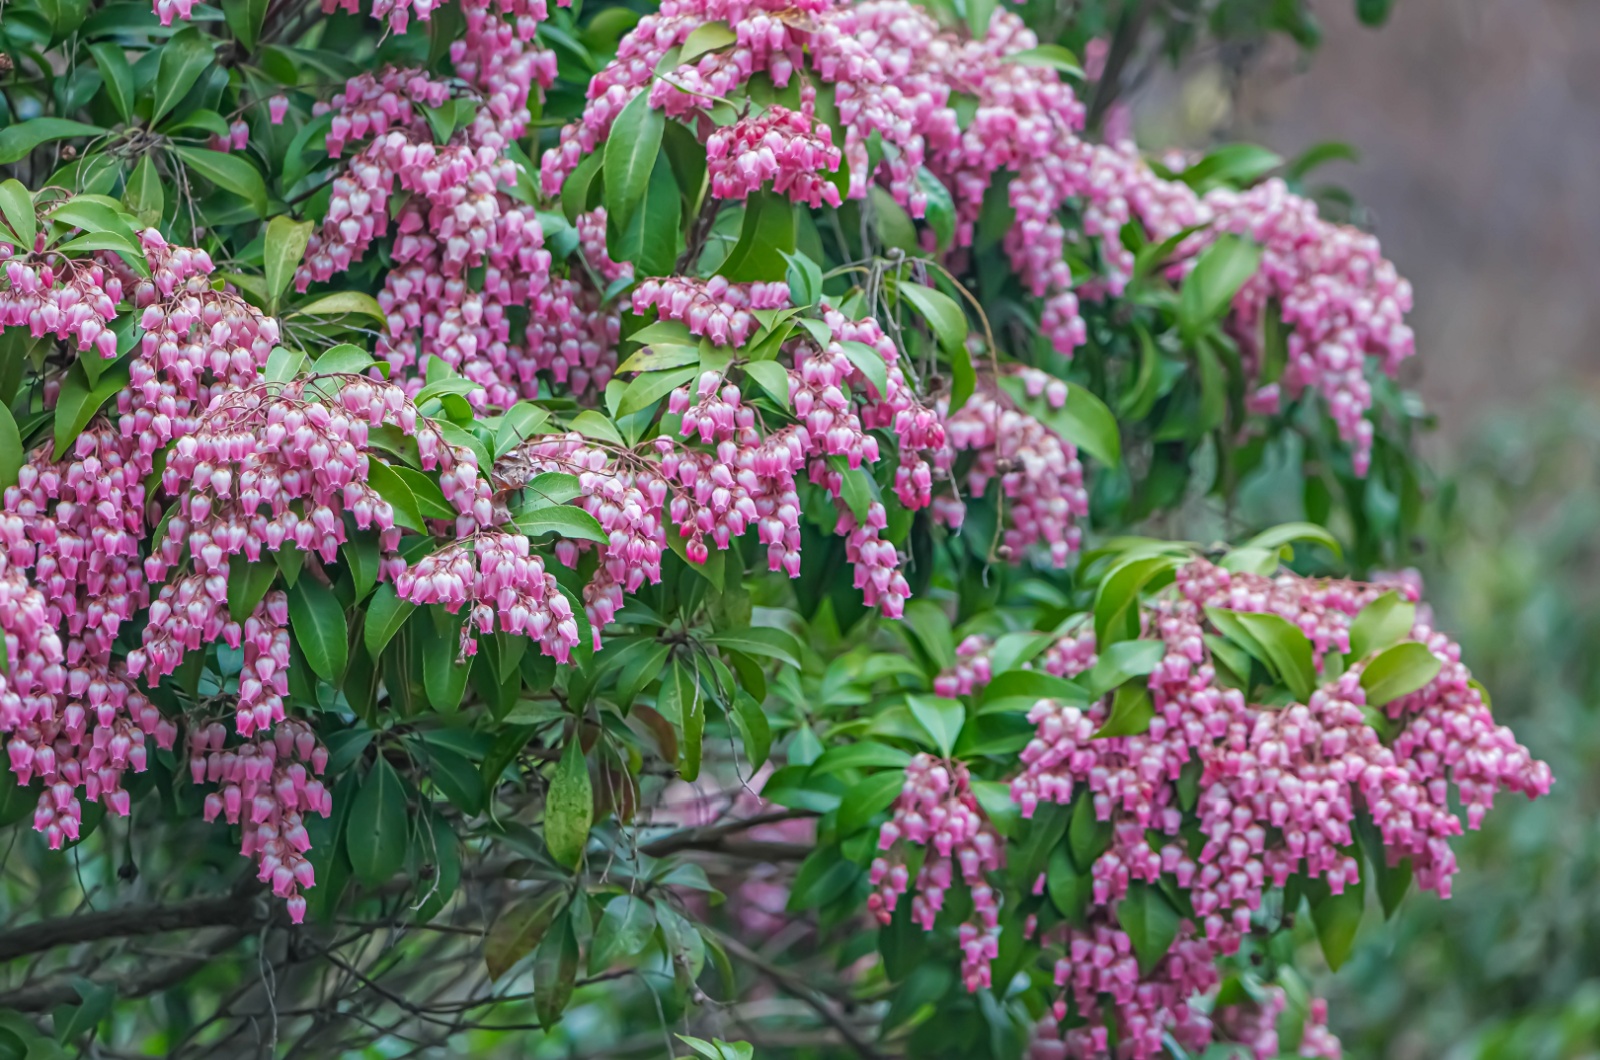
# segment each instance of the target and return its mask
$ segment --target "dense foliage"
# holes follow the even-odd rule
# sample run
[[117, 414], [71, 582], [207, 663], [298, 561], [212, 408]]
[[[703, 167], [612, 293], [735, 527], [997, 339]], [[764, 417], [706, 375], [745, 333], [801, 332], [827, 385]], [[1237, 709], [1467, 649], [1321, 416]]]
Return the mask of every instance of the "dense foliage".
[[[1110, 122], [1127, 69], [1192, 46], [1197, 21], [1130, 7], [756, 0], [668, 0], [655, 10], [501, 1], [159, 3], [8, 5], [0, 186], [0, 613], [8, 884], [19, 923], [0, 935], [0, 958], [36, 957], [1, 994], [0, 1050], [25, 1057], [84, 1047], [178, 1056], [555, 1050], [588, 1054], [1023, 1056], [1339, 1055], [1327, 1012], [1297, 969], [1308, 930], [1333, 968], [1351, 954], [1368, 900], [1387, 915], [1411, 886], [1450, 896], [1456, 835], [1479, 825], [1498, 791], [1543, 795], [1552, 779], [1502, 724], [1405, 573], [1424, 489], [1409, 448], [1417, 407], [1392, 381], [1412, 350], [1409, 289], [1369, 235], [1324, 219], [1300, 182], [1331, 147], [1292, 163], [1247, 145], [1147, 160]], [[1206, 21], [1223, 42], [1280, 29], [1310, 41], [1301, 6], [1221, 3]]]

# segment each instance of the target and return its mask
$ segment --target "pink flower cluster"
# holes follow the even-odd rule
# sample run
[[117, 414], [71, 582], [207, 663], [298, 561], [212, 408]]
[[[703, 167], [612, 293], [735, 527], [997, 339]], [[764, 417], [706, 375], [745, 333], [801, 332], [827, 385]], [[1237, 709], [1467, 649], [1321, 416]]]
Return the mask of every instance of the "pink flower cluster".
[[0, 572], [6, 586], [0, 620], [6, 639], [9, 674], [0, 696], [0, 730], [10, 734], [7, 746], [13, 770], [21, 780], [44, 779], [35, 825], [56, 846], [77, 836], [81, 813], [78, 792], [122, 815], [130, 806], [120, 781], [125, 770], [145, 768], [147, 735], [170, 748], [178, 732], [138, 689], [126, 661], [112, 652], [119, 628], [149, 604], [149, 586], [140, 562], [141, 545], [160, 510], [147, 501], [145, 485], [159, 449], [194, 424], [196, 410], [224, 387], [254, 376], [278, 338], [276, 323], [208, 279], [213, 265], [203, 251], [171, 247], [152, 229], [140, 235], [150, 275], [140, 279], [113, 255], [43, 264], [27, 255], [12, 253], [0, 305], [32, 300], [23, 322], [35, 333], [77, 338], [80, 352], [98, 359], [117, 351], [113, 335], [88, 329], [109, 322], [128, 291], [145, 332], [129, 365], [130, 383], [105, 412], [92, 418], [60, 462], [43, 447], [29, 454], [0, 509], [0, 540], [8, 562]]
[[[1310, 387], [1324, 394], [1361, 471], [1366, 470], [1372, 428], [1362, 423], [1372, 397], [1362, 374], [1369, 358], [1391, 373], [1412, 351], [1412, 335], [1403, 321], [1411, 293], [1369, 236], [1318, 219], [1314, 205], [1273, 180], [1242, 193], [1222, 188], [1200, 195], [1181, 182], [1158, 177], [1130, 146], [1102, 146], [1079, 137], [1085, 109], [1054, 72], [1007, 58], [1039, 44], [1017, 16], [1001, 11], [980, 42], [942, 31], [927, 13], [904, 0], [876, 0], [847, 6], [819, 0], [804, 5], [804, 17], [781, 17], [782, 0], [669, 0], [620, 41], [616, 60], [593, 78], [585, 113], [540, 160], [544, 192], [554, 196], [581, 159], [603, 142], [614, 119], [636, 94], [695, 129], [707, 145], [715, 194], [738, 198], [769, 180], [802, 202], [831, 201], [824, 173], [836, 169], [835, 150], [849, 164], [849, 197], [860, 199], [877, 180], [917, 219], [926, 211], [925, 169], [951, 194], [957, 219], [953, 253], [971, 246], [986, 191], [1004, 174], [1015, 219], [1003, 239], [1013, 269], [1042, 305], [1041, 328], [1063, 355], [1086, 341], [1076, 279], [1088, 294], [1120, 293], [1132, 270], [1132, 255], [1120, 241], [1124, 224], [1137, 219], [1156, 243], [1194, 224], [1202, 228], [1184, 243], [1171, 276], [1180, 280], [1193, 256], [1222, 232], [1243, 233], [1263, 246], [1262, 268], [1235, 298], [1230, 326], [1260, 369], [1260, 319], [1275, 304], [1291, 327], [1289, 364], [1281, 380], [1261, 384], [1251, 407], [1270, 409], [1282, 390], [1293, 396]], [[806, 68], [833, 94], [838, 126], [816, 125], [816, 82], [803, 80], [800, 112], [773, 106], [720, 127], [711, 117], [712, 108], [761, 72], [782, 88]], [[712, 19], [729, 23], [737, 41], [658, 77], [654, 72], [671, 49]], [[1102, 278], [1074, 278], [1065, 256], [1069, 235], [1060, 214], [1072, 204], [1080, 208], [1085, 232], [1098, 240]], [[955, 111], [957, 95], [977, 100], [965, 129]], [[867, 145], [875, 134], [885, 146], [876, 170]]]
[[478, 643], [471, 633], [473, 626], [482, 634], [493, 634], [497, 615], [500, 631], [532, 638], [544, 653], [564, 664], [579, 641], [579, 632], [571, 607], [553, 575], [546, 572], [541, 557], [530, 553], [528, 537], [488, 529], [430, 554], [397, 576], [395, 583], [399, 597], [417, 604], [441, 604], [452, 615], [469, 606], [468, 624], [462, 628], [460, 657], [475, 655]]
[[332, 795], [319, 778], [328, 760], [328, 752], [307, 723], [291, 720], [277, 727], [270, 739], [264, 738], [229, 747], [225, 725], [216, 722], [192, 728], [189, 738], [191, 776], [194, 783], [218, 785], [204, 798], [204, 819], [209, 822], [221, 816], [227, 823], [242, 826], [241, 855], [257, 859], [259, 880], [270, 884], [275, 895], [285, 899], [292, 922], [302, 923], [307, 902], [298, 889], [315, 886], [314, 868], [305, 855], [312, 847], [303, 816], [313, 812], [328, 818], [332, 808]]
[[[129, 667], [153, 682], [174, 670], [186, 652], [219, 638], [237, 648], [245, 631], [226, 614], [229, 557], [242, 554], [252, 563], [288, 544], [332, 563], [346, 540], [344, 514], [348, 511], [359, 529], [378, 529], [386, 574], [393, 578], [405, 565], [395, 552], [400, 534], [392, 505], [369, 483], [369, 427], [391, 424], [415, 438], [423, 467], [440, 469], [440, 489], [458, 512], [454, 529], [458, 535], [469, 534], [492, 516], [487, 482], [480, 480], [472, 451], [446, 445], [433, 427], [422, 422], [400, 386], [355, 376], [312, 376], [282, 384], [262, 382], [230, 391], [215, 400], [193, 433], [177, 440], [163, 475], [164, 489], [179, 499], [144, 569], [151, 581], [159, 581], [187, 555], [190, 570], [160, 589], [141, 648], [128, 656]], [[246, 695], [242, 681], [238, 731], [245, 736], [281, 717], [281, 702]]]
[[[1275, 1057], [1280, 1055], [1280, 1044], [1277, 1029], [1277, 1019], [1287, 1006], [1286, 992], [1279, 986], [1262, 987], [1265, 998], [1260, 1001], [1246, 1001], [1218, 1008], [1212, 1016], [1218, 1036], [1227, 1041], [1240, 1043], [1250, 1049], [1256, 1057]], [[1343, 1047], [1326, 1026], [1327, 1004], [1323, 998], [1312, 998], [1308, 1006], [1300, 1044], [1295, 1055], [1305, 1058], [1321, 1058], [1325, 1060], [1341, 1060]]]
[[[945, 422], [951, 455], [973, 452], [964, 485], [970, 496], [982, 498], [992, 480], [998, 480], [1000, 504], [1005, 526], [1001, 558], [1018, 558], [1035, 545], [1044, 544], [1055, 567], [1064, 567], [1078, 548], [1082, 532], [1076, 521], [1088, 515], [1088, 495], [1084, 485], [1082, 466], [1075, 447], [1028, 413], [1017, 409], [1000, 391], [983, 386]], [[1065, 384], [1036, 369], [1016, 368], [1011, 373], [1023, 380], [1030, 396], [1043, 395], [1053, 408], [1063, 407], [1068, 393]], [[964, 505], [958, 496], [940, 496], [934, 503], [934, 514], [947, 526], [959, 530], [964, 518]]]
[[[920, 753], [906, 766], [904, 788], [895, 802], [891, 819], [883, 825], [879, 840], [879, 851], [890, 852], [900, 840], [930, 849], [918, 873], [911, 917], [926, 931], [932, 931], [957, 867], [974, 903], [974, 922], [963, 923], [958, 930], [964, 983], [971, 992], [990, 986], [990, 963], [997, 957], [1000, 934], [998, 923], [999, 899], [983, 874], [1002, 868], [1003, 845], [980, 810], [966, 765], [958, 761], [937, 759]], [[883, 923], [888, 924], [900, 898], [911, 884], [906, 864], [879, 856], [871, 864], [869, 879], [876, 891], [868, 899], [868, 909]]]
[[724, 199], [743, 199], [770, 181], [774, 191], [815, 208], [840, 205], [841, 198], [837, 187], [818, 173], [838, 170], [842, 154], [832, 143], [832, 128], [816, 122], [813, 115], [774, 105], [758, 116], [747, 117], [713, 132], [705, 142], [712, 195]]
[[[1453, 782], [1474, 828], [1500, 788], [1537, 796], [1548, 790], [1551, 774], [1492, 719], [1450, 640], [1419, 621], [1410, 638], [1428, 646], [1444, 667], [1426, 687], [1382, 707], [1398, 732], [1387, 745], [1365, 718], [1360, 659], [1301, 703], [1278, 709], [1250, 706], [1242, 692], [1219, 682], [1208, 645], [1207, 607], [1280, 615], [1306, 634], [1317, 658], [1348, 651], [1350, 622], [1384, 587], [1354, 583], [1232, 573], [1199, 559], [1179, 570], [1175, 589], [1153, 601], [1145, 617], [1147, 632], [1164, 642], [1167, 654], [1147, 680], [1155, 714], [1145, 734], [1095, 738], [1108, 715], [1108, 701], [1085, 708], [1045, 699], [1028, 714], [1038, 733], [1021, 754], [1023, 768], [1011, 791], [1026, 818], [1042, 803], [1088, 798], [1098, 819], [1111, 825], [1111, 847], [1092, 864], [1093, 910], [1113, 911], [1135, 881], [1153, 884], [1167, 876], [1186, 892], [1195, 912], [1194, 939], [1215, 954], [1234, 953], [1268, 887], [1282, 887], [1291, 875], [1323, 879], [1336, 894], [1359, 877], [1351, 827], [1358, 811], [1369, 813], [1380, 830], [1390, 865], [1409, 858], [1420, 886], [1447, 896], [1456, 864], [1447, 840], [1462, 829], [1448, 802]], [[1178, 798], [1178, 778], [1191, 760], [1201, 765], [1197, 803], [1189, 809]], [[1179, 839], [1180, 830], [1192, 819], [1206, 840], [1196, 856]], [[1124, 1032], [1138, 1013], [1119, 1007], [1119, 1026]], [[1184, 1014], [1174, 1009], [1158, 1023], [1178, 1027]]]
[[743, 346], [758, 324], [750, 310], [783, 309], [789, 305], [789, 289], [784, 283], [759, 283], [735, 284], [718, 275], [704, 281], [683, 277], [644, 280], [632, 292], [634, 312], [642, 316], [654, 307], [660, 320], [676, 320], [684, 323], [692, 335], [707, 337], [718, 346]]

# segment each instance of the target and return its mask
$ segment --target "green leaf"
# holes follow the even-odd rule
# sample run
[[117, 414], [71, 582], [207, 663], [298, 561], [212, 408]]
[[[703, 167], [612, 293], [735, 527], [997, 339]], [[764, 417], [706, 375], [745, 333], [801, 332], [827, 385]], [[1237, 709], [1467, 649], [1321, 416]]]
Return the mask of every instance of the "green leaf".
[[682, 203], [670, 162], [665, 154], [658, 154], [649, 175], [645, 191], [635, 204], [625, 223], [612, 223], [608, 217], [608, 253], [614, 260], [632, 262], [639, 277], [670, 275], [674, 269], [679, 252]]
[[752, 655], [775, 659], [798, 670], [801, 666], [801, 648], [795, 638], [786, 631], [771, 627], [752, 626], [736, 631], [716, 633], [703, 638], [706, 643]]
[[[187, 95], [201, 75], [216, 60], [213, 45], [196, 27], [189, 27], [173, 35], [160, 49], [152, 100], [151, 125], [155, 124]], [[186, 149], [176, 148], [180, 153]]]
[[637, 956], [648, 945], [655, 931], [656, 923], [650, 904], [630, 894], [622, 894], [613, 898], [606, 904], [590, 946], [588, 967], [591, 974], [599, 974], [620, 961]]
[[796, 252], [785, 256], [788, 265], [785, 278], [790, 290], [790, 300], [793, 306], [804, 308], [815, 305], [820, 301], [823, 293], [823, 279], [821, 267], [809, 256], [801, 252]]
[[1080, 872], [1073, 864], [1066, 847], [1062, 845], [1054, 848], [1050, 854], [1046, 871], [1047, 892], [1052, 903], [1063, 916], [1081, 924], [1092, 896], [1092, 878], [1088, 872]]
[[618, 405], [616, 414], [619, 418], [642, 410], [666, 397], [673, 390], [691, 383], [702, 375], [699, 366], [695, 365], [664, 371], [648, 372], [637, 377], [629, 383]]
[[898, 249], [908, 256], [915, 256], [921, 252], [915, 224], [906, 208], [897, 201], [891, 192], [880, 184], [874, 183], [869, 186], [869, 202], [876, 219], [876, 225], [879, 238], [886, 248]]
[[1142, 973], [1148, 975], [1167, 953], [1176, 937], [1181, 918], [1159, 889], [1142, 883], [1129, 884], [1128, 893], [1117, 906], [1116, 913], [1119, 924], [1129, 936]]
[[999, 383], [1017, 407], [1041, 422], [1060, 437], [1088, 453], [1109, 467], [1118, 466], [1121, 456], [1120, 433], [1116, 419], [1104, 402], [1086, 388], [1074, 383], [1065, 383], [1068, 397], [1060, 408], [1053, 407], [1045, 397], [1029, 395], [1023, 381], [1018, 376], [1002, 376]]
[[485, 794], [484, 783], [478, 768], [462, 754], [445, 748], [429, 746], [426, 752], [429, 760], [429, 775], [434, 784], [450, 803], [470, 817], [482, 812]]
[[555, 919], [566, 907], [567, 892], [560, 888], [552, 888], [545, 892], [517, 900], [503, 911], [489, 930], [484, 945], [484, 957], [491, 980], [497, 980], [537, 947], [546, 935]]
[[9, 165], [22, 160], [41, 144], [73, 137], [98, 135], [107, 131], [103, 127], [60, 118], [40, 117], [14, 124], [0, 131], [0, 165]]
[[307, 359], [305, 352], [297, 350], [292, 351], [283, 347], [276, 347], [271, 351], [262, 376], [265, 382], [287, 382], [295, 378], [306, 365]]
[[[18, 426], [9, 408], [0, 402], [0, 493], [17, 483], [20, 470], [26, 459]], [[0, 666], [4, 666], [4, 660], [0, 658]], [[0, 648], [0, 655], [5, 654]]]
[[312, 366], [311, 371], [313, 375], [354, 374], [363, 373], [372, 367], [374, 360], [366, 350], [353, 344], [346, 343], [333, 347], [318, 357]]
[[1398, 643], [1410, 634], [1415, 625], [1416, 606], [1404, 598], [1399, 591], [1391, 590], [1370, 603], [1359, 612], [1351, 623], [1349, 631], [1350, 655], [1351, 659], [1362, 659], [1372, 652], [1382, 650]]
[[948, 356], [954, 356], [965, 350], [965, 344], [968, 333], [968, 321], [960, 306], [952, 298], [937, 290], [909, 282], [898, 285], [898, 292], [912, 305], [928, 324], [940, 346]]
[[421, 508], [415, 495], [407, 481], [401, 477], [396, 468], [377, 460], [370, 460], [368, 470], [368, 485], [392, 507], [395, 525], [424, 534], [426, 529]]
[[1184, 558], [1168, 555], [1134, 557], [1124, 561], [1106, 573], [1098, 589], [1094, 609], [1096, 642], [1102, 651], [1116, 641], [1136, 638], [1139, 634], [1138, 607], [1140, 593], [1153, 582], [1169, 574], [1184, 562]]
[[247, 54], [254, 51], [269, 5], [269, 0], [222, 0], [221, 5], [227, 25]]
[[680, 66], [694, 63], [703, 55], [733, 45], [737, 40], [737, 36], [727, 23], [722, 21], [710, 21], [697, 26], [683, 42], [677, 62]]
[[926, 695], [908, 695], [907, 704], [913, 716], [930, 737], [943, 757], [950, 757], [965, 720], [965, 708], [958, 700]]
[[387, 316], [375, 298], [363, 292], [346, 291], [326, 294], [296, 308], [288, 315], [295, 316], [314, 316], [333, 317], [356, 314], [364, 315], [380, 322], [387, 322]]
[[563, 754], [551, 783], [546, 802], [544, 826], [546, 842], [552, 857], [559, 863], [575, 871], [583, 857], [593, 817], [593, 795], [587, 763], [580, 742], [575, 733]]
[[291, 631], [313, 672], [331, 684], [338, 685], [348, 660], [348, 630], [343, 608], [330, 589], [313, 576], [297, 580], [288, 592], [288, 605]]
[[700, 766], [705, 709], [696, 672], [679, 661], [674, 659], [663, 679], [657, 706], [658, 710], [680, 733], [678, 769], [684, 780], [692, 781], [697, 778]]
[[982, 692], [980, 712], [986, 714], [1002, 711], [1026, 712], [1041, 699], [1051, 699], [1087, 707], [1090, 700], [1087, 690], [1075, 681], [1032, 670], [1014, 670], [998, 674]]
[[770, 723], [758, 700], [741, 688], [735, 699], [732, 717], [744, 746], [747, 763], [751, 769], [760, 769], [770, 755], [772, 736]]
[[775, 282], [784, 280], [788, 269], [785, 256], [795, 250], [795, 230], [793, 205], [787, 198], [770, 191], [756, 191], [748, 197], [739, 238], [716, 272], [734, 282], [768, 281]]
[[1084, 791], [1074, 802], [1068, 834], [1069, 848], [1074, 864], [1084, 871], [1090, 871], [1095, 861], [1111, 846], [1113, 828], [1111, 822], [1098, 820], [1094, 808], [1094, 801], [1090, 793]]
[[1094, 738], [1108, 738], [1141, 735], [1148, 731], [1156, 713], [1148, 688], [1136, 679], [1119, 686], [1115, 695], [1111, 712], [1106, 721], [1094, 734]]
[[[93, 385], [89, 384], [83, 362], [74, 362], [63, 380], [56, 403], [54, 429], [54, 459], [61, 461], [71, 449], [79, 435], [106, 402], [129, 385], [129, 362], [124, 358], [105, 370]], [[88, 356], [97, 357], [97, 353], [91, 351]]]
[[582, 485], [577, 476], [560, 472], [545, 472], [536, 476], [528, 482], [524, 488], [524, 492], [534, 503], [530, 503], [529, 508], [564, 504], [582, 495]]
[[903, 775], [904, 767], [911, 761], [911, 756], [905, 751], [869, 740], [863, 740], [844, 744], [829, 748], [810, 767], [810, 777], [825, 776], [844, 770], [893, 769]]
[[133, 71], [127, 61], [121, 46], [105, 42], [89, 44], [89, 50], [94, 58], [107, 98], [124, 122], [128, 121], [132, 115], [136, 91]]
[[648, 92], [640, 91], [623, 109], [613, 123], [605, 142], [602, 167], [605, 203], [609, 222], [625, 227], [632, 218], [652, 179], [652, 172], [661, 153], [661, 145], [664, 129], [664, 118], [661, 112], [648, 105]]
[[955, 666], [955, 646], [949, 618], [937, 604], [925, 599], [913, 599], [906, 607], [902, 622], [905, 628], [909, 629], [928, 659], [933, 671], [941, 672]]
[[165, 207], [165, 189], [152, 156], [146, 154], [134, 168], [127, 180], [124, 192], [124, 201], [129, 210], [133, 212], [142, 224], [153, 228], [160, 225]]
[[408, 845], [409, 821], [407, 798], [400, 778], [388, 761], [380, 754], [367, 774], [351, 806], [345, 834], [345, 848], [356, 877], [369, 888], [381, 885], [394, 876], [404, 864]]
[[676, 345], [664, 343], [656, 343], [639, 349], [618, 366], [617, 373], [641, 372], [645, 373], [662, 371], [691, 365], [698, 366], [701, 360], [701, 350], [698, 344], [690, 345]]
[[1165, 656], [1167, 649], [1164, 641], [1140, 639], [1116, 642], [1100, 652], [1096, 664], [1085, 677], [1091, 697], [1098, 698], [1132, 678], [1144, 676], [1153, 672]]
[[230, 617], [236, 622], [243, 623], [261, 602], [279, 572], [277, 566], [265, 558], [252, 562], [243, 553], [231, 556], [227, 588], [227, 600]]
[[575, 224], [578, 216], [588, 210], [592, 187], [596, 178], [601, 175], [604, 149], [585, 156], [568, 176], [562, 187], [560, 198], [563, 216], [571, 224]]
[[[8, 179], [0, 183], [0, 214], [20, 242], [19, 250], [24, 253], [32, 252], [37, 235], [37, 219], [31, 193], [16, 179]], [[5, 134], [0, 131], [0, 138]]]
[[870, 396], [880, 400], [886, 398], [888, 385], [887, 366], [882, 355], [874, 348], [856, 340], [845, 340], [838, 343], [849, 361], [865, 378], [873, 390]]
[[839, 806], [837, 822], [838, 835], [843, 839], [866, 827], [874, 816], [888, 809], [903, 790], [905, 779], [903, 771], [885, 770], [870, 775], [853, 786], [845, 793]]
[[1180, 180], [1201, 191], [1223, 184], [1245, 187], [1254, 183], [1284, 163], [1283, 158], [1270, 150], [1253, 144], [1230, 144], [1213, 151], [1179, 174]]
[[[1297, 702], [1307, 703], [1316, 687], [1313, 645], [1298, 626], [1278, 614], [1232, 611], [1226, 613], [1231, 616], [1234, 623], [1248, 635], [1247, 642], [1242, 645], [1265, 664], [1289, 690]], [[1222, 609], [1207, 608], [1208, 616], [1213, 616]], [[1229, 630], [1223, 630], [1224, 634], [1236, 640]]]
[[1238, 235], [1224, 233], [1198, 256], [1193, 269], [1183, 282], [1179, 300], [1180, 327], [1187, 341], [1194, 341], [1205, 327], [1221, 317], [1240, 288], [1256, 271], [1260, 263], [1261, 249], [1258, 245]]
[[464, 661], [460, 661], [462, 620], [460, 616], [442, 616], [443, 627], [428, 619], [419, 620], [412, 627], [421, 646], [424, 691], [430, 706], [439, 713], [452, 714], [459, 710], [476, 656], [468, 656]]
[[1331, 970], [1336, 971], [1345, 963], [1354, 947], [1365, 906], [1365, 880], [1363, 876], [1353, 881], [1346, 880], [1342, 893], [1334, 896], [1325, 880], [1320, 879], [1308, 882], [1308, 891], [1312, 892], [1311, 911], [1321, 948]]
[[314, 226], [312, 221], [296, 221], [286, 216], [281, 215], [271, 219], [266, 228], [264, 250], [264, 270], [271, 310], [276, 311], [278, 300], [291, 282], [307, 248]]
[[568, 505], [551, 505], [518, 514], [514, 523], [519, 532], [533, 538], [551, 531], [567, 539], [592, 541], [602, 544], [609, 544], [610, 538], [597, 519], [581, 508]]
[[[80, 1005], [59, 1005], [53, 1013], [56, 1036], [62, 1043], [70, 1043], [92, 1032], [110, 1013], [117, 996], [116, 990], [109, 986], [96, 983], [81, 976], [75, 976], [70, 980], [81, 1001]], [[47, 1055], [30, 1046], [27, 1057]]]
[[980, 41], [986, 38], [995, 12], [998, 5], [998, 0], [967, 0], [965, 9], [968, 28], [973, 38]]
[[790, 397], [789, 388], [790, 378], [788, 369], [774, 359], [747, 363], [743, 367], [745, 373], [752, 379], [782, 408], [787, 411], [790, 407]]
[[1077, 58], [1069, 49], [1057, 44], [1046, 43], [1036, 47], [1013, 53], [1004, 57], [1003, 62], [1042, 67], [1054, 69], [1076, 79], [1083, 79], [1087, 76], [1078, 62]]
[[1243, 544], [1239, 548], [1257, 548], [1275, 550], [1294, 542], [1307, 541], [1325, 547], [1338, 558], [1343, 557], [1342, 547], [1336, 538], [1326, 529], [1313, 523], [1297, 522], [1279, 525], [1262, 532]]
[[535, 436], [550, 416], [546, 410], [527, 401], [520, 401], [505, 412], [496, 435], [494, 454], [496, 458], [503, 456], [525, 441]]
[[265, 216], [267, 209], [267, 193], [260, 171], [244, 156], [188, 146], [175, 146], [171, 149], [186, 165], [222, 189], [238, 195], [247, 201], [258, 216]]
[[1369, 662], [1362, 671], [1360, 681], [1366, 693], [1367, 706], [1379, 708], [1396, 699], [1422, 689], [1436, 677], [1442, 668], [1442, 661], [1424, 644], [1414, 641], [1407, 641], [1385, 649]]

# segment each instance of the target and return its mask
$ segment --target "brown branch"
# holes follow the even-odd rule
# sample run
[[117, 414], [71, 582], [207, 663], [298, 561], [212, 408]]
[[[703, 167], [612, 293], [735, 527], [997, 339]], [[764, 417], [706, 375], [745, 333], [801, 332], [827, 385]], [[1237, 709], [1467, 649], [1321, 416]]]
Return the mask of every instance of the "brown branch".
[[270, 914], [258, 909], [253, 897], [261, 889], [252, 877], [247, 876], [227, 894], [188, 900], [176, 905], [146, 904], [48, 920], [23, 926], [0, 934], [0, 961], [5, 961], [67, 945], [198, 928], [250, 925], [269, 918]]
[[1107, 55], [1106, 63], [1091, 103], [1085, 125], [1087, 130], [1096, 130], [1110, 107], [1122, 90], [1121, 80], [1124, 69], [1136, 50], [1150, 13], [1153, 0], [1134, 0], [1131, 8], [1126, 10], [1116, 31]]
[[884, 1056], [845, 1015], [837, 1010], [830, 1000], [797, 974], [772, 964], [737, 939], [719, 931], [716, 936], [726, 950], [732, 955], [756, 968], [765, 977], [805, 1002], [826, 1022], [840, 1034], [851, 1049], [865, 1060], [880, 1060]]
[[810, 852], [810, 848], [800, 844], [748, 842], [730, 844], [726, 841], [729, 836], [762, 825], [812, 817], [814, 813], [804, 810], [781, 810], [706, 826], [683, 829], [639, 845], [639, 851], [651, 857], [660, 858], [685, 850], [706, 850], [757, 857], [769, 854], [776, 860], [785, 860], [799, 853], [802, 857]]
[[[119, 999], [137, 998], [168, 989], [192, 975], [253, 931], [252, 926], [233, 928], [218, 936], [211, 946], [193, 956], [147, 965], [127, 974], [101, 983], [112, 988]], [[71, 980], [76, 978], [55, 977], [0, 995], [0, 1011], [37, 1012], [48, 1011], [60, 1005], [78, 1003], [83, 999]]]

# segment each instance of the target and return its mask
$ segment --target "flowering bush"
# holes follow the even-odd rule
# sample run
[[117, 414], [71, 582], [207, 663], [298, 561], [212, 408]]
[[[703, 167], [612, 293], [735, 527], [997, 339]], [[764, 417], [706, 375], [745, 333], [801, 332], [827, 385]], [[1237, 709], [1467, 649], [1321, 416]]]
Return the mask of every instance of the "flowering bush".
[[[1297, 188], [1305, 168], [1254, 148], [1152, 160], [1098, 127], [1143, 23], [1125, 21], [1110, 45], [1032, 8], [906, 0], [665, 0], [655, 11], [537, 1], [26, 7], [18, 0], [0, 31], [18, 81], [9, 85], [0, 159], [0, 819], [27, 835], [29, 877], [14, 899], [41, 922], [0, 934], [0, 957], [47, 953], [0, 1006], [51, 1014], [59, 1043], [158, 1035], [168, 1056], [238, 1050], [236, 1036], [271, 1012], [271, 1046], [311, 1052], [413, 1044], [462, 1051], [474, 1034], [603, 1037], [612, 1056], [638, 1051], [568, 1009], [609, 997], [616, 1026], [688, 1019], [683, 1044], [703, 1057], [782, 1037], [738, 1014], [774, 988], [806, 1002], [825, 1046], [871, 1055], [1196, 1056], [1214, 1045], [1251, 1055], [1338, 1056], [1325, 1004], [1308, 996], [1296, 966], [1307, 921], [1335, 968], [1351, 952], [1369, 892], [1391, 914], [1411, 883], [1447, 898], [1457, 866], [1450, 844], [1502, 791], [1543, 794], [1551, 775], [1494, 718], [1412, 580], [1372, 571], [1400, 558], [1420, 502], [1408, 448], [1414, 412], [1391, 378], [1412, 352], [1409, 289], [1369, 235], [1326, 219]], [[1289, 472], [1300, 511], [1229, 550], [1124, 534], [1156, 515], [1194, 522]], [[183, 929], [202, 956], [150, 961], [118, 940]], [[82, 901], [108, 908], [74, 917], [59, 865], [104, 849], [106, 871], [75, 866]], [[185, 1015], [107, 1019], [120, 1001], [166, 991]], [[47, 1025], [25, 1015], [0, 1026], [0, 1046], [31, 1055]]]

